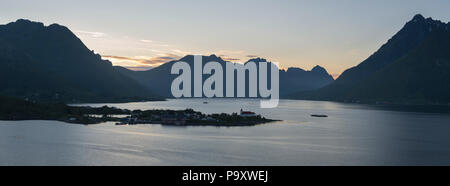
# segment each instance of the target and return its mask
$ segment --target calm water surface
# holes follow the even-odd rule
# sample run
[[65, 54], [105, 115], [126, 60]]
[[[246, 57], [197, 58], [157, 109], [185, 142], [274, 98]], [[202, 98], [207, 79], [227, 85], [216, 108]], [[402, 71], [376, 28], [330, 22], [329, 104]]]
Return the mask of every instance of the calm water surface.
[[[207, 113], [237, 112], [242, 108], [260, 113], [266, 117], [273, 119], [280, 119], [285, 121], [260, 126], [227, 128], [223, 127], [170, 127], [158, 125], [116, 126], [112, 123], [87, 126], [75, 125], [52, 121], [0, 121], [0, 165], [450, 165], [450, 114], [407, 112], [373, 109], [367, 106], [325, 102], [281, 100], [279, 108], [273, 109], [260, 109], [258, 100], [215, 99], [207, 100], [210, 104], [203, 104], [204, 99], [184, 99], [159, 102], [112, 104], [106, 105], [129, 109], [183, 109], [190, 108]], [[310, 114], [328, 114], [329, 118], [311, 118]], [[102, 106], [106, 104], [83, 104], [93, 106]]]

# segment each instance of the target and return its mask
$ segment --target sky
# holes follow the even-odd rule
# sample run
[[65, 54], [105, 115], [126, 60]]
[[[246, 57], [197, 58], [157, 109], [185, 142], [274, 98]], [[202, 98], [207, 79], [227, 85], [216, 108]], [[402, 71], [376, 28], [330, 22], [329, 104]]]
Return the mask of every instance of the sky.
[[208, 55], [214, 54], [232, 62], [244, 62], [253, 57], [262, 57], [274, 62], [278, 62], [282, 68], [299, 67], [308, 70], [317, 65], [325, 67], [335, 78], [345, 70], [360, 63], [374, 52], [418, 13], [445, 22], [450, 22], [450, 0], [444, 0], [241, 0], [135, 0], [121, 1], [99, 0], [0, 0], [0, 24], [5, 24], [21, 18], [42, 22], [47, 25], [57, 23], [68, 27], [90, 48], [115, 64], [137, 70], [142, 70], [157, 66], [165, 62], [190, 54]]

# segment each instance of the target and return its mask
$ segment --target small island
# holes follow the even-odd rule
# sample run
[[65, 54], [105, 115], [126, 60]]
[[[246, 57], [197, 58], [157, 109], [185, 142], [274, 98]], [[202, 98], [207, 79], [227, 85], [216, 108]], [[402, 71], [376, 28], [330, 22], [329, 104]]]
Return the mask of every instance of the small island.
[[226, 114], [227, 113], [213, 114], [206, 114], [189, 109], [183, 110], [131, 110], [105, 106], [96, 108], [92, 107], [87, 107], [69, 106], [65, 104], [60, 104], [38, 103], [16, 98], [0, 97], [0, 120], [8, 120], [12, 121], [23, 120], [54, 120], [68, 123], [85, 125], [96, 124], [107, 122], [116, 122], [116, 125], [156, 124], [178, 126], [219, 126], [217, 127], [252, 126], [276, 121], [280, 121], [266, 118], [249, 111], [245, 111], [241, 110], [240, 113]]
[[[136, 110], [132, 111], [124, 110], [125, 113], [129, 113], [130, 115], [120, 118], [120, 122], [116, 123], [116, 125], [125, 125], [148, 124], [156, 124], [178, 126], [225, 126], [229, 127], [234, 126], [251, 126], [271, 122], [278, 121], [265, 118], [260, 115], [256, 115], [255, 113], [243, 111], [241, 110], [241, 114], [236, 113], [230, 114], [223, 113], [219, 114], [206, 114], [199, 112], [195, 111], [192, 109], [188, 109], [184, 110], [144, 110], [146, 111]], [[114, 118], [107, 116], [103, 116], [103, 118]]]

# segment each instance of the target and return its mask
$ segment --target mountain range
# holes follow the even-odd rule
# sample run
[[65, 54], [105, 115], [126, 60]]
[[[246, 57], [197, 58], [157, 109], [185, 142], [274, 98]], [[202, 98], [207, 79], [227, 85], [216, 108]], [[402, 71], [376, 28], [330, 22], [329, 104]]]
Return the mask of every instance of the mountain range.
[[[134, 71], [118, 66], [114, 67], [121, 73], [139, 82], [156, 94], [168, 98], [173, 97], [171, 91], [171, 87], [172, 81], [179, 75], [173, 75], [170, 73], [173, 64], [179, 61], [187, 62], [193, 70], [194, 68], [194, 55], [188, 55], [178, 60], [172, 61], [147, 71]], [[301, 91], [312, 90], [326, 86], [334, 81], [333, 77], [322, 67], [316, 66], [310, 72], [299, 68], [290, 68], [286, 70], [279, 70], [280, 74], [280, 96], [285, 96], [295, 92]], [[224, 79], [226, 82], [225, 74], [226, 64], [231, 62], [226, 61], [214, 54], [209, 56], [202, 56], [203, 62], [203, 67], [208, 62], [213, 61], [218, 62], [224, 70]], [[263, 62], [267, 62], [270, 64], [266, 59], [260, 58], [255, 58], [247, 61], [246, 63], [251, 62], [257, 63]], [[248, 84], [248, 72], [246, 75], [246, 96], [248, 96], [249, 85]], [[203, 81], [206, 81], [207, 76], [203, 74]], [[235, 96], [237, 88], [236, 87], [237, 83], [235, 81]], [[226, 87], [224, 87], [224, 95], [226, 95]]]
[[[179, 60], [166, 63], [160, 66], [147, 71], [132, 71], [119, 66], [114, 67], [110, 61], [103, 60], [101, 56], [88, 49], [81, 40], [74, 35], [67, 27], [56, 24], [46, 26], [42, 23], [20, 19], [15, 22], [0, 26], [0, 95], [17, 97], [29, 100], [48, 102], [64, 102], [68, 103], [85, 102], [121, 102], [151, 100], [158, 100], [172, 96], [170, 89], [172, 81], [176, 76], [170, 74], [171, 66], [178, 61], [184, 61], [193, 66], [193, 55], [188, 55]], [[298, 91], [311, 90], [322, 87], [334, 81], [324, 68], [317, 66], [312, 71], [307, 71], [297, 68], [290, 68], [286, 70], [280, 70], [281, 88], [281, 94], [286, 95]], [[216, 61], [225, 67], [226, 63], [230, 63], [214, 55], [204, 57], [204, 62]], [[249, 61], [258, 62], [266, 62], [265, 59], [257, 58]]]
[[292, 94], [288, 97], [298, 99], [323, 100], [353, 102], [382, 103], [405, 104], [445, 104], [450, 103], [450, 23], [445, 23], [429, 18], [425, 18], [419, 14], [410, 21], [384, 45], [377, 51], [367, 59], [360, 64], [347, 70], [334, 82], [320, 89], [311, 91], [304, 91]]
[[[101, 56], [88, 49], [68, 28], [57, 24], [46, 26], [41, 23], [21, 19], [14, 22], [0, 26], [0, 95], [17, 97], [30, 100], [57, 102], [121, 102], [151, 100], [159, 100], [172, 97], [170, 89], [172, 80], [178, 76], [170, 74], [172, 65], [180, 60], [186, 62], [193, 68], [194, 56], [188, 55], [178, 60], [172, 61], [146, 71], [133, 71], [122, 67], [114, 66], [108, 60], [103, 60]], [[377, 51], [360, 64], [345, 71], [338, 79], [334, 80], [323, 67], [317, 66], [309, 71], [298, 68], [289, 68], [285, 70], [280, 69], [280, 94], [282, 98], [354, 102], [414, 104], [450, 104], [450, 24], [417, 15], [390, 39]], [[227, 63], [231, 63], [215, 55], [203, 56], [204, 62], [215, 61], [220, 63], [224, 70]], [[262, 58], [255, 58], [246, 62], [269, 62]], [[208, 77], [204, 74], [203, 81]]]

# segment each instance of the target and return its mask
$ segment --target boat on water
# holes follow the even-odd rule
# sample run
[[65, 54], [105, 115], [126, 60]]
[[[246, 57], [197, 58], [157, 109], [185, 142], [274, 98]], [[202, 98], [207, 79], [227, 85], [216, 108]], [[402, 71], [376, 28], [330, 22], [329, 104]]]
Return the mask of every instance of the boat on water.
[[208, 102], [203, 102], [203, 104], [208, 104]]
[[315, 117], [324, 118], [328, 117], [328, 115], [322, 115], [316, 114], [312, 114], [311, 117]]

